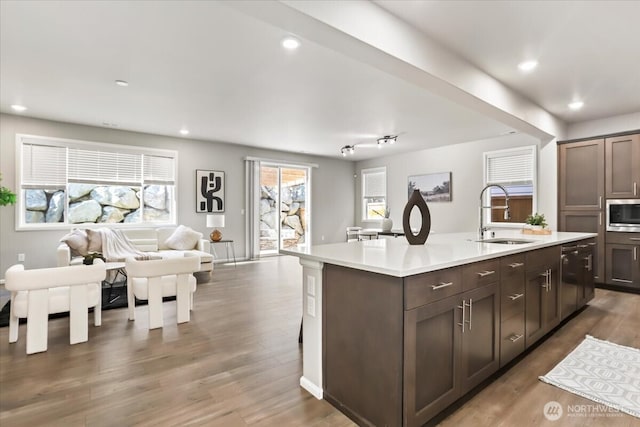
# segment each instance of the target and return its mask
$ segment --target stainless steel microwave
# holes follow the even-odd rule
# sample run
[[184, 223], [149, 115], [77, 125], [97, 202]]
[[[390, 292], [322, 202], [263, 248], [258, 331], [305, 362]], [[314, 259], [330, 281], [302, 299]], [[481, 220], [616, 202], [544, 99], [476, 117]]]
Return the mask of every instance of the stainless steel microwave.
[[640, 199], [620, 199], [616, 200], [610, 199], [606, 201], [606, 219], [607, 231], [626, 232], [640, 232]]

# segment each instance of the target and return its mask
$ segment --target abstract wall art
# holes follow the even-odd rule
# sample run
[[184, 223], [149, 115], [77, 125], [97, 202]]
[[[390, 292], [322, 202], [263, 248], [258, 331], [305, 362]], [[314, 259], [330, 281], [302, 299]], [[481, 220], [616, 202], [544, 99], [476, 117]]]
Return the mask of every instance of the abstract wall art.
[[211, 213], [219, 213], [225, 211], [225, 195], [224, 191], [225, 181], [225, 171], [203, 170], [196, 170], [196, 212]]

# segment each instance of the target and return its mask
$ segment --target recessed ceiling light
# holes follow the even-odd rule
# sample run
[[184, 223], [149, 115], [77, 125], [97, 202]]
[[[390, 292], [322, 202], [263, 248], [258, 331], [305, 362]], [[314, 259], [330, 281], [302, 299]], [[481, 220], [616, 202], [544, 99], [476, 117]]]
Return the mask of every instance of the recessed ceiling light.
[[115, 84], [122, 87], [126, 87], [130, 84], [126, 81], [122, 80], [115, 80]]
[[538, 63], [536, 60], [527, 60], [529, 61], [524, 61], [518, 64], [518, 68], [522, 71], [527, 72], [531, 71], [537, 67]]
[[284, 38], [281, 43], [283, 47], [289, 50], [293, 50], [297, 49], [300, 45], [300, 41], [296, 38], [291, 36], [287, 36], [289, 37]]
[[577, 110], [581, 109], [584, 105], [584, 102], [580, 101], [576, 101], [568, 104], [568, 107], [572, 110]]
[[16, 104], [12, 105], [11, 104], [11, 109], [12, 109], [17, 112], [23, 112], [28, 109], [24, 106]]
[[182, 129], [178, 132], [181, 132], [179, 133], [183, 135], [187, 135], [189, 134], [189, 130], [185, 129]]

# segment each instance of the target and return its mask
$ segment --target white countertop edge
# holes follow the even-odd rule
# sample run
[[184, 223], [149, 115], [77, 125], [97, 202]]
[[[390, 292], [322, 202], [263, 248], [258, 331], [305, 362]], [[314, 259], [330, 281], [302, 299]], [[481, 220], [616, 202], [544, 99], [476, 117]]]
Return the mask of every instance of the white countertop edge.
[[[500, 245], [493, 243], [475, 242], [484, 245], [499, 246], [502, 250], [496, 253], [479, 254], [461, 259], [456, 259], [449, 261], [436, 263], [408, 269], [387, 268], [375, 265], [365, 264], [335, 257], [318, 255], [305, 252], [297, 248], [289, 249], [280, 249], [279, 254], [288, 255], [310, 260], [366, 271], [397, 277], [403, 277], [455, 267], [472, 263], [516, 254], [591, 238], [597, 237], [597, 233], [578, 233], [562, 232], [563, 236], [559, 239], [554, 231], [555, 239], [548, 241], [538, 241], [531, 243], [512, 245]], [[517, 235], [511, 234], [507, 236], [497, 236], [534, 240], [541, 237], [537, 235]], [[358, 242], [344, 243], [338, 244], [350, 245], [357, 244]]]

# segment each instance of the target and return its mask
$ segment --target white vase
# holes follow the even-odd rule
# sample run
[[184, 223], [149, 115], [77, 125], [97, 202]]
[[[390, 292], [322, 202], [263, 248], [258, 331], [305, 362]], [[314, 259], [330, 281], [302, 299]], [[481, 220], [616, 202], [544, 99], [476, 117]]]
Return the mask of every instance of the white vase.
[[389, 232], [391, 229], [393, 225], [393, 221], [389, 218], [383, 218], [382, 220], [381, 227], [383, 232]]

